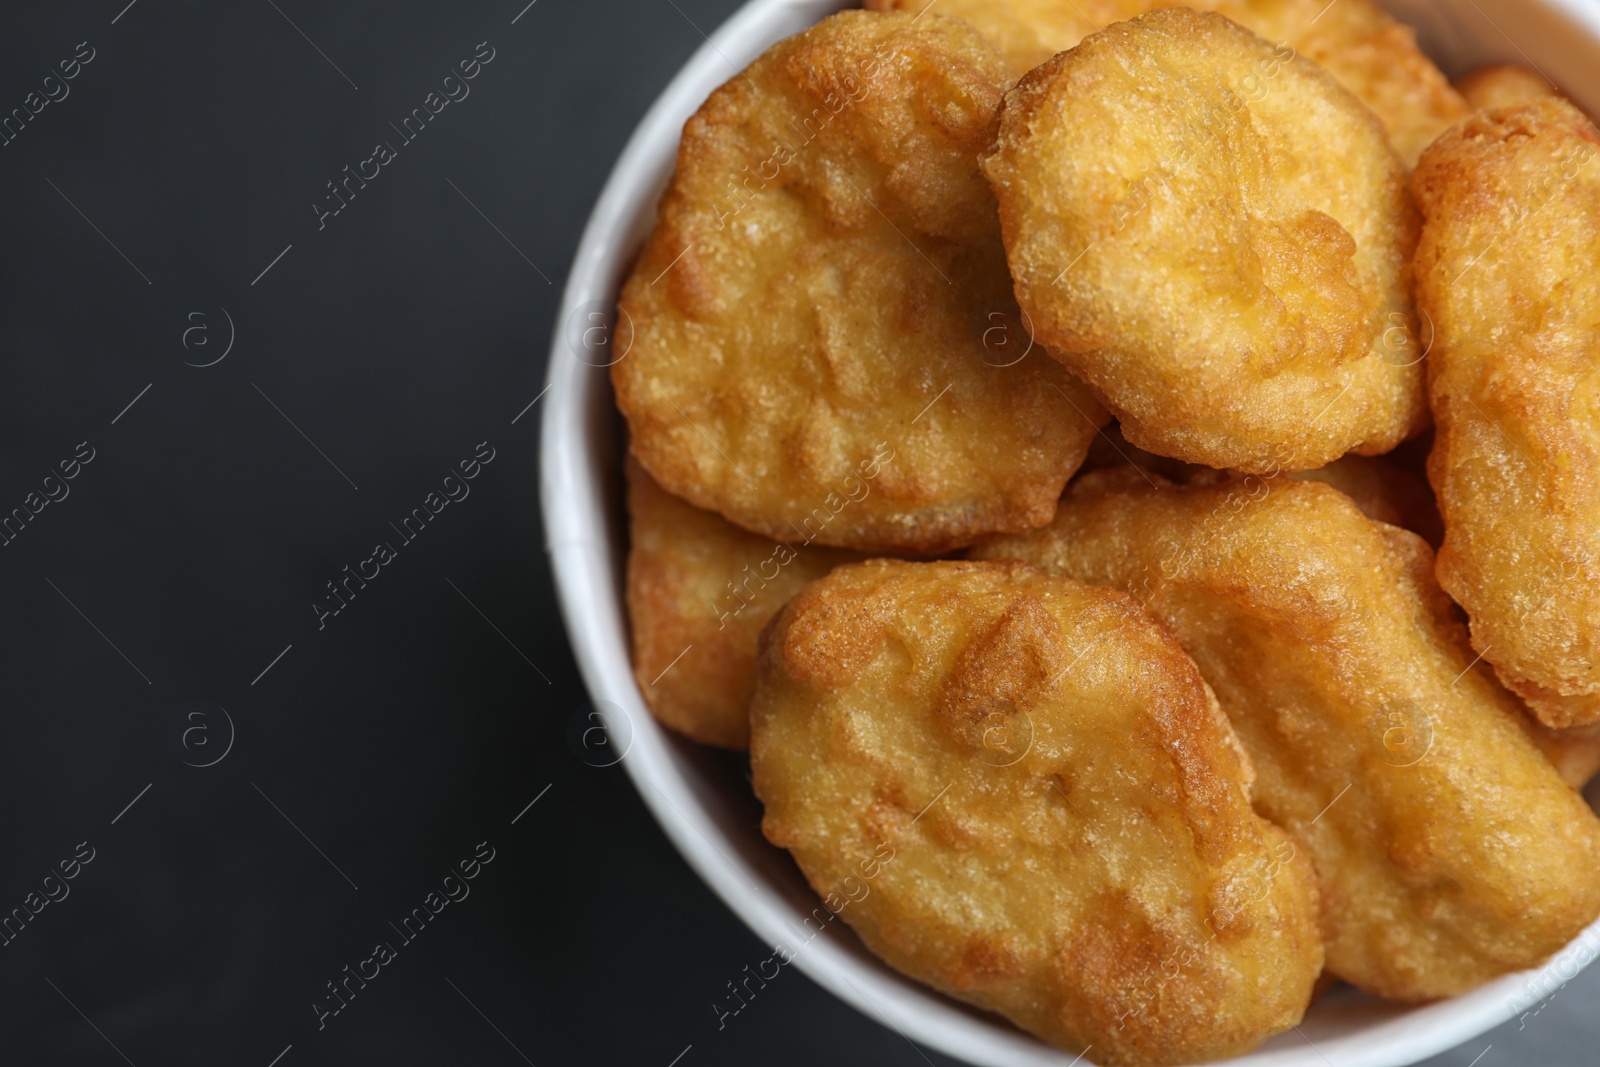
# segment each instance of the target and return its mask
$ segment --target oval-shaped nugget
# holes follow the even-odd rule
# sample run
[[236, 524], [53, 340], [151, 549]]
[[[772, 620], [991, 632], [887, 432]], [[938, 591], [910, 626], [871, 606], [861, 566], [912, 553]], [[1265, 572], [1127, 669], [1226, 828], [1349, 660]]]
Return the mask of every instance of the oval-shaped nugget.
[[1084, 378], [1119, 419], [1127, 440], [1152, 452], [1214, 467], [1258, 471], [1320, 468], [1346, 452], [1383, 453], [1422, 427], [1427, 417], [1408, 285], [1417, 224], [1401, 165], [1373, 114], [1321, 69], [1216, 14], [1170, 8], [1114, 25], [1032, 71], [1006, 99], [997, 147], [982, 163], [997, 193], [1017, 298], [1047, 350]]
[[1248, 763], [1195, 667], [1167, 633], [1129, 598], [1009, 563], [910, 563], [878, 560], [839, 568], [792, 599], [766, 632], [752, 716], [752, 766], [768, 839], [790, 850], [823, 901], [892, 966], [957, 998], [999, 1012], [1033, 1034], [1106, 1064], [1176, 1064], [1240, 1053], [1301, 1019], [1321, 964], [1310, 869], [1284, 834], [1250, 810]]
[[1416, 260], [1419, 304], [1432, 317], [1437, 336], [1429, 359], [1431, 400], [1438, 430], [1428, 468], [1446, 525], [1438, 562], [1439, 582], [1468, 612], [1473, 644], [1547, 725], [1561, 727], [1600, 722], [1600, 284], [1600, 139], [1591, 123], [1567, 101], [1549, 96], [1520, 107], [1477, 114], [1446, 134], [1423, 156], [1413, 184], [1426, 221]]
[[755, 683], [759, 635], [766, 622], [805, 584], [843, 563], [861, 560], [859, 553], [807, 544], [778, 542], [752, 534], [665, 492], [631, 458], [627, 465], [630, 546], [627, 567], [627, 604], [633, 644], [633, 670], [644, 700], [657, 719], [696, 741], [736, 749], [747, 748], [749, 733], [748, 705]]
[[[1422, 150], [1445, 129], [1467, 113], [1467, 105], [1436, 66], [1418, 49], [1414, 31], [1389, 15], [1372, 0], [1192, 0], [1184, 7], [1216, 11], [1275, 44], [1286, 44], [1328, 71], [1382, 119], [1394, 148], [1408, 165], [1414, 165]], [[1172, 4], [1172, 0], [867, 0], [871, 9], [921, 12], [935, 5], [940, 13], [965, 19], [982, 31], [1020, 71], [1030, 70], [1103, 26]]]
[[621, 298], [622, 326], [633, 338], [611, 373], [637, 458], [665, 489], [767, 537], [881, 551], [939, 552], [993, 531], [1018, 531], [1043, 525], [1105, 416], [1080, 382], [1036, 350], [1010, 290], [994, 198], [977, 169], [977, 153], [993, 140], [998, 104], [1015, 73], [972, 28], [953, 19], [846, 11], [778, 44], [713, 94], [685, 127], [675, 176], [661, 203], [658, 223]]
[[1516, 703], [1473, 652], [1433, 574], [1433, 554], [1419, 536], [1366, 518], [1349, 498], [1329, 486], [1286, 478], [1234, 477], [1219, 485], [1176, 487], [1134, 469], [1096, 471], [1073, 484], [1048, 530], [984, 545], [980, 557], [1027, 560], [1057, 574], [1129, 590], [1168, 626], [1199, 666], [1254, 760], [1256, 808], [1303, 843], [1318, 871], [1328, 970], [1370, 992], [1403, 1002], [1443, 998], [1544, 961], [1600, 914], [1600, 821], [1525, 735]]

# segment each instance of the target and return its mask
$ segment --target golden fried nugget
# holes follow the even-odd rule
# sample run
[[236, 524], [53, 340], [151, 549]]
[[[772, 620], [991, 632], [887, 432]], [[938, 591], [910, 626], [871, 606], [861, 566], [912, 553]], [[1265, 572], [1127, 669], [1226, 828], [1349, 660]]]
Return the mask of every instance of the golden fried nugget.
[[1072, 1051], [1091, 1044], [1101, 1064], [1185, 1064], [1244, 1051], [1301, 1019], [1321, 964], [1314, 879], [1285, 834], [1250, 810], [1248, 761], [1193, 664], [1166, 632], [1128, 597], [1008, 563], [910, 563], [878, 560], [840, 568], [798, 594], [763, 635], [761, 669], [752, 709], [752, 769], [768, 839], [790, 850], [829, 911], [843, 916], [873, 951], [901, 971]]
[[1324, 482], [1345, 493], [1368, 518], [1406, 529], [1419, 535], [1434, 548], [1442, 541], [1442, 524], [1430, 487], [1420, 478], [1385, 458], [1348, 455], [1324, 467], [1291, 475], [1295, 479]]
[[1476, 114], [1446, 134], [1422, 157], [1413, 186], [1426, 220], [1416, 259], [1419, 302], [1435, 323], [1436, 339], [1429, 359], [1431, 403], [1439, 429], [1428, 469], [1444, 517], [1445, 535], [1438, 562], [1439, 580], [1469, 615], [1473, 644], [1547, 725], [1559, 727], [1600, 721], [1600, 286], [1600, 138], [1585, 116], [1563, 99], [1547, 98], [1516, 108]]
[[[1467, 113], [1467, 105], [1438, 69], [1417, 47], [1414, 30], [1392, 18], [1371, 0], [1201, 0], [1181, 5], [1167, 0], [934, 0], [940, 13], [970, 21], [1021, 70], [1029, 70], [1105, 26], [1155, 9], [1179, 6], [1219, 12], [1271, 42], [1286, 44], [1325, 69], [1378, 115], [1400, 157], [1411, 167], [1427, 144]], [[931, 6], [928, 0], [869, 0], [868, 6], [880, 10], [922, 11]]]
[[1516, 702], [1477, 660], [1432, 573], [1433, 554], [1417, 535], [1364, 517], [1348, 497], [1326, 485], [1287, 478], [1239, 477], [1212, 487], [1151, 487], [1139, 471], [1091, 473], [1069, 488], [1052, 526], [1027, 537], [1005, 537], [976, 551], [983, 558], [1021, 558], [1061, 575], [1132, 591], [1171, 629], [1211, 685], [1254, 761], [1256, 809], [1304, 845], [1318, 871], [1328, 970], [1365, 990], [1399, 1001], [1420, 1001], [1456, 994], [1503, 974], [1539, 964], [1600, 915], [1600, 822], [1521, 731]]
[[749, 747], [748, 706], [755, 684], [759, 632], [778, 609], [807, 583], [841, 564], [862, 559], [859, 553], [811, 545], [777, 543], [741, 529], [664, 491], [631, 458], [627, 465], [630, 542], [627, 570], [627, 603], [632, 632], [634, 674], [647, 706], [661, 722], [696, 741], [736, 749]]
[[997, 148], [982, 163], [996, 190], [1017, 295], [1043, 346], [1086, 379], [1119, 419], [1124, 436], [1143, 449], [1195, 463], [1257, 472], [1316, 468], [1347, 452], [1382, 453], [1421, 428], [1426, 418], [1421, 368], [1411, 356], [1410, 260], [1417, 225], [1400, 164], [1369, 111], [1322, 71], [1217, 15], [1169, 8], [1114, 25], [1032, 71], [1006, 99]]
[[1479, 68], [1457, 80], [1453, 85], [1472, 108], [1482, 111], [1522, 105], [1539, 99], [1564, 96], [1561, 91], [1535, 70], [1518, 64], [1499, 64]]
[[778, 44], [712, 95], [685, 127], [676, 175], [661, 204], [658, 223], [622, 295], [620, 336], [631, 330], [631, 343], [611, 371], [636, 456], [665, 489], [765, 536], [880, 551], [940, 551], [994, 531], [1018, 531], [1043, 525], [1105, 416], [1082, 385], [1041, 352], [1017, 359], [1006, 335], [1023, 331], [1006, 270], [994, 198], [976, 167], [977, 152], [992, 141], [998, 104], [1015, 73], [972, 28], [954, 19], [846, 11]]

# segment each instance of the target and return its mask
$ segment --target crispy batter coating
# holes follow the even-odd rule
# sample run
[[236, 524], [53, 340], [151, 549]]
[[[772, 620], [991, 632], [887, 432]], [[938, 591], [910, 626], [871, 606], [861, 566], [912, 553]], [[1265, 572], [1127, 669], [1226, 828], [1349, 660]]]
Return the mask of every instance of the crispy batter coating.
[[1422, 158], [1413, 185], [1427, 222], [1417, 254], [1418, 300], [1435, 323], [1436, 337], [1429, 361], [1431, 402], [1439, 428], [1428, 468], [1446, 525], [1437, 571], [1444, 588], [1468, 611], [1473, 644], [1547, 725], [1558, 727], [1600, 721], [1600, 286], [1600, 139], [1586, 117], [1562, 99], [1547, 98], [1516, 108], [1477, 114], [1442, 137]]
[[1406, 529], [1419, 535], [1434, 548], [1442, 541], [1442, 523], [1430, 488], [1424, 480], [1383, 457], [1369, 457], [1348, 455], [1320, 469], [1295, 473], [1292, 477], [1303, 480], [1324, 482], [1345, 493], [1368, 518]]
[[977, 167], [976, 154], [993, 140], [998, 103], [1015, 73], [971, 27], [954, 19], [846, 11], [778, 44], [713, 94], [685, 127], [675, 176], [620, 306], [633, 340], [611, 372], [636, 457], [666, 489], [766, 536], [879, 551], [940, 551], [994, 531], [1019, 531], [1043, 525], [1105, 416], [1082, 385], [1041, 352], [1016, 359], [1025, 334], [1007, 276], [995, 202]]
[[1164, 5], [1150, 0], [865, 0], [868, 10], [920, 13], [932, 6], [938, 13], [970, 22], [1020, 71], [1027, 72], [1057, 54], [1078, 44], [1084, 37], [1112, 23], [1123, 20]]
[[1412, 167], [1429, 144], [1470, 110], [1442, 73], [1417, 46], [1414, 29], [1390, 17], [1374, 0], [1340, 0], [1330, 7], [1326, 0], [1234, 0], [1220, 4], [1218, 10], [1272, 41], [1286, 41], [1304, 57], [1325, 68], [1380, 118], [1396, 151], [1408, 167]]
[[1365, 518], [1348, 498], [1326, 485], [1287, 478], [1237, 478], [1213, 487], [1150, 487], [1140, 473], [1124, 470], [1088, 474], [1070, 488], [1051, 527], [1029, 536], [1002, 538], [977, 550], [985, 558], [1023, 558], [1055, 573], [1133, 591], [1172, 630], [1213, 688], [1254, 761], [1256, 809], [1303, 844], [1318, 870], [1328, 970], [1370, 992], [1404, 1002], [1449, 996], [1546, 959], [1600, 914], [1600, 822], [1521, 731], [1515, 701], [1476, 658], [1432, 573], [1432, 553], [1418, 536]]
[[755, 687], [757, 649], [761, 629], [780, 607], [807, 583], [841, 564], [861, 560], [860, 553], [812, 545], [777, 543], [741, 529], [664, 491], [631, 458], [627, 465], [630, 548], [627, 567], [627, 603], [632, 632], [634, 675], [647, 705], [660, 721], [694, 740], [737, 750], [749, 747], [748, 704]]
[[1006, 99], [997, 149], [982, 164], [996, 190], [1017, 295], [1041, 343], [1086, 380], [1119, 418], [1124, 436], [1143, 449], [1195, 463], [1257, 472], [1319, 468], [1347, 452], [1382, 453], [1421, 428], [1426, 417], [1421, 368], [1411, 355], [1410, 259], [1417, 226], [1401, 167], [1373, 116], [1324, 72], [1215, 14], [1169, 8], [1114, 25], [1032, 71]]
[[878, 560], [840, 568], [796, 596], [763, 636], [761, 672], [752, 708], [752, 765], [767, 838], [791, 851], [812, 885], [890, 965], [953, 996], [999, 1013], [1046, 1040], [1074, 1051], [1092, 1043], [1095, 1063], [1185, 1064], [1243, 1051], [1301, 1019], [1320, 966], [1314, 879], [1281, 830], [1253, 814], [1248, 797], [1248, 763], [1197, 670], [1170, 636], [1129, 598], [1009, 563], [910, 563]]
[[1518, 64], [1499, 64], [1479, 68], [1457, 80], [1453, 85], [1470, 107], [1482, 111], [1517, 106], [1540, 99], [1563, 96], [1560, 90], [1535, 70]]
[[[1226, 0], [1196, 0], [1181, 6], [1218, 12], [1274, 43], [1285, 43], [1326, 70], [1378, 115], [1399, 155], [1411, 167], [1428, 144], [1467, 112], [1467, 105], [1434, 64], [1417, 47], [1414, 30], [1391, 17], [1370, 0]], [[1159, 8], [1180, 6], [1168, 0], [936, 0], [938, 12], [970, 21], [1021, 70], [1029, 70], [1105, 26]], [[922, 11], [930, 0], [868, 0], [868, 7], [880, 10]]]
[[[1349, 496], [1361, 511], [1370, 518], [1416, 532], [1435, 547], [1442, 538], [1442, 523], [1426, 480], [1383, 457], [1347, 455], [1324, 467], [1288, 475], [1296, 479], [1328, 483]], [[1231, 472], [1219, 471], [1148, 453], [1125, 441], [1115, 423], [1105, 428], [1089, 452], [1079, 476], [1095, 470], [1131, 466], [1179, 484], [1212, 485], [1224, 483], [1233, 477]]]
[[1600, 773], [1600, 723], [1562, 729], [1550, 729], [1531, 717], [1525, 717], [1524, 725], [1533, 741], [1545, 755], [1567, 783], [1575, 789], [1581, 790]]

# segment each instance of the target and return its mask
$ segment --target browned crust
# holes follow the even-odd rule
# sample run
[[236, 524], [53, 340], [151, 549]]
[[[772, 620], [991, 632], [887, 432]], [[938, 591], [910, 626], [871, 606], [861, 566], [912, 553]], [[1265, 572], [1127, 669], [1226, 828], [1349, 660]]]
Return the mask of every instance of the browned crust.
[[1368, 518], [1403, 528], [1419, 535], [1433, 547], [1437, 548], [1442, 538], [1442, 522], [1430, 488], [1423, 479], [1383, 457], [1350, 456], [1344, 457], [1325, 467], [1293, 474], [1296, 479], [1325, 482], [1345, 493]]

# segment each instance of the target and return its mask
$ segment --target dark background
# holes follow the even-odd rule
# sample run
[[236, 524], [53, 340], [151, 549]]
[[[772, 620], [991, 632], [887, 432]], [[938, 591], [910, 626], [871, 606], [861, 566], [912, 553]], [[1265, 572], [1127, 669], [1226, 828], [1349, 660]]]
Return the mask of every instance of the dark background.
[[[950, 1063], [861, 1017], [799, 976], [777, 981], [719, 1031], [712, 1006], [743, 967], [769, 954], [699, 882], [656, 828], [620, 770], [590, 767], [567, 733], [587, 709], [553, 599], [537, 504], [537, 432], [546, 347], [581, 227], [616, 154], [645, 108], [736, 0], [507, 0], [454, 4], [102, 1], [0, 7], [0, 114], [19, 106], [85, 40], [95, 57], [0, 155], [0, 514], [34, 505], [59, 461], [93, 450], [94, 458], [0, 553], [0, 915], [25, 906], [59, 862], [93, 848], [94, 860], [0, 950], [0, 1062], [26, 1064], [442, 1064], [536, 1064]], [[1540, 1012], [1433, 1062], [1480, 1065], [1591, 1062], [1598, 974], [1569, 985]], [[495, 58], [412, 144], [390, 129], [486, 40]], [[411, 545], [390, 529], [483, 443], [496, 457]], [[407, 946], [390, 929], [482, 843], [495, 859]], [[383, 540], [400, 554], [321, 630], [311, 605]], [[321, 1030], [312, 1003], [385, 939], [400, 953]], [[398, 156], [320, 231], [313, 205], [383, 140]]]

